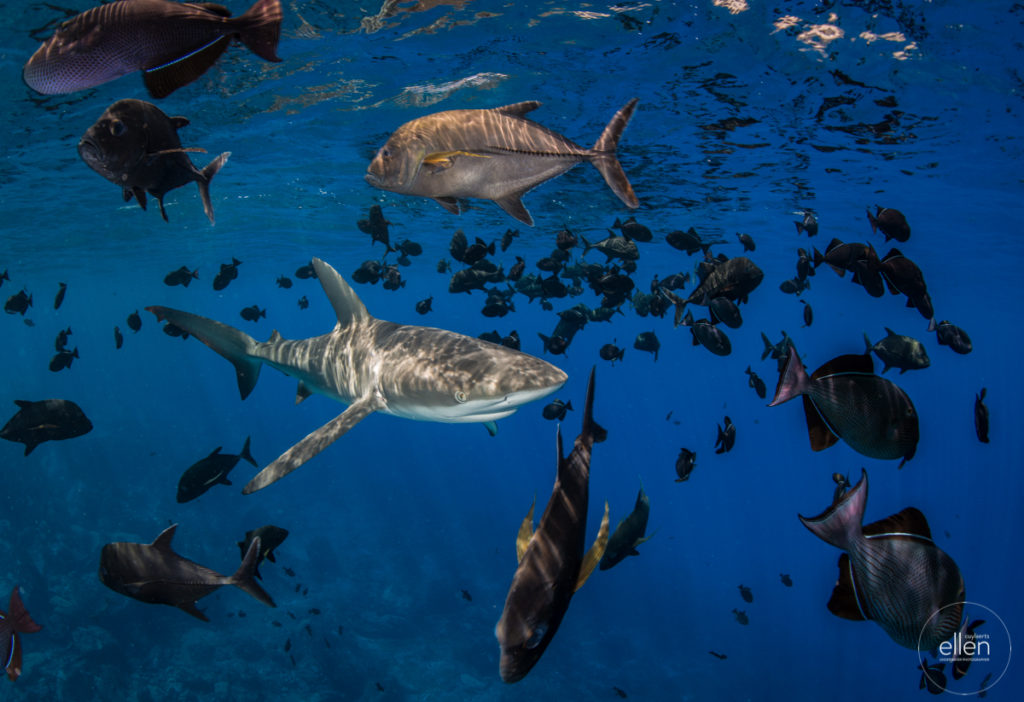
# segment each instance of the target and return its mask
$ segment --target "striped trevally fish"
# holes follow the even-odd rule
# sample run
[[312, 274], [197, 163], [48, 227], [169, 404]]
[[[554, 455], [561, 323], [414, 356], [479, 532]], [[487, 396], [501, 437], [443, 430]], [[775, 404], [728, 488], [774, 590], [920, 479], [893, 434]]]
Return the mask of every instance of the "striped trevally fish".
[[452, 213], [459, 213], [458, 199], [476, 198], [493, 200], [510, 215], [531, 226], [534, 222], [521, 201], [522, 196], [537, 185], [562, 174], [580, 162], [589, 161], [601, 172], [612, 191], [631, 209], [640, 204], [615, 154], [618, 142], [637, 104], [635, 97], [616, 113], [592, 148], [584, 148], [561, 135], [528, 119], [525, 115], [541, 106], [540, 102], [528, 101], [491, 109], [470, 109], [446, 111], [424, 116], [401, 125], [378, 152], [367, 169], [366, 180], [375, 187], [398, 193], [433, 198]]
[[812, 518], [799, 517], [802, 523], [819, 538], [846, 552], [839, 557], [839, 578], [828, 604], [829, 611], [844, 619], [874, 621], [895, 641], [902, 646], [924, 652], [935, 648], [958, 631], [961, 625], [965, 595], [963, 578], [955, 562], [933, 542], [926, 518], [918, 509], [909, 507], [883, 520], [862, 527], [868, 492], [867, 473], [862, 469], [861, 479], [854, 487], [819, 516]]
[[259, 0], [243, 15], [233, 19], [226, 7], [212, 3], [184, 3], [167, 0], [117, 0], [85, 11], [60, 24], [53, 36], [42, 44], [24, 66], [23, 79], [30, 88], [42, 94], [62, 94], [90, 88], [139, 70], [143, 71], [146, 88], [153, 97], [163, 97], [198, 78], [218, 59], [234, 37], [266, 61], [280, 61], [276, 53], [282, 16], [280, 0]]

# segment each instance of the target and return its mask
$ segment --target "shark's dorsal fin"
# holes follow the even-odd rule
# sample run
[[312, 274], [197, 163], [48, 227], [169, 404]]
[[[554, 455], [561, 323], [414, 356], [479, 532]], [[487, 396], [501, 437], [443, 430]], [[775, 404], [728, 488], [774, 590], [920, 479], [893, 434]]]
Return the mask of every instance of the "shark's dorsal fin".
[[152, 543], [151, 546], [162, 551], [173, 551], [171, 543], [177, 527], [177, 524], [173, 524], [160, 533]]
[[283, 340], [283, 338], [279, 331], [275, 329], [272, 332], [267, 342], [268, 343], [275, 343], [279, 342]]
[[528, 544], [534, 532], [533, 519], [536, 501], [535, 496], [531, 507], [527, 515], [522, 522], [517, 535], [516, 545], [517, 557], [517, 562], [521, 563], [523, 557], [527, 549]]
[[606, 549], [609, 536], [609, 506], [606, 500], [604, 513], [598, 533], [591, 547], [585, 555], [581, 565], [576, 585], [574, 591], [579, 589], [586, 581], [603, 557]]
[[312, 264], [323, 289], [335, 312], [340, 326], [345, 327], [355, 323], [365, 321], [372, 318], [355, 292], [333, 267], [318, 258], [313, 258]]

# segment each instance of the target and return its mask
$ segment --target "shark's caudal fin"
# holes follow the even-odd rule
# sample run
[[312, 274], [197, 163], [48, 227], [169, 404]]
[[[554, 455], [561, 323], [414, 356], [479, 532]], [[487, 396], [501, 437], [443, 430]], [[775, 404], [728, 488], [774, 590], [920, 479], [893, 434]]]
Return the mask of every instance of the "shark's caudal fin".
[[252, 541], [238, 570], [229, 578], [229, 582], [261, 602], [271, 607], [277, 607], [273, 600], [254, 579], [261, 543], [261, 539], [257, 535]]
[[332, 420], [307, 436], [252, 478], [243, 490], [243, 494], [250, 494], [275, 482], [305, 463], [343, 435], [365, 417], [379, 408], [376, 398], [372, 397], [358, 399], [342, 413]]
[[238, 386], [242, 400], [246, 398], [256, 385], [262, 361], [252, 356], [257, 343], [253, 338], [243, 332], [228, 325], [206, 318], [186, 312], [161, 306], [149, 306], [144, 309], [153, 313], [160, 322], [165, 320], [191, 334], [232, 363], [236, 369]]
[[618, 111], [613, 117], [595, 144], [592, 150], [591, 162], [600, 171], [608, 185], [624, 204], [631, 208], [639, 208], [639, 202], [618, 160], [616, 153], [618, 142], [635, 109], [638, 99], [634, 98]]

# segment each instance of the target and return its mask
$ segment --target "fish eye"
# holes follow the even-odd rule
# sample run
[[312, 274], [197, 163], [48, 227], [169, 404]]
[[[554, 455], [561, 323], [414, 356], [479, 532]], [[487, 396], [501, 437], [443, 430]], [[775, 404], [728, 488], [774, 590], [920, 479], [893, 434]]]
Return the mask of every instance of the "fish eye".
[[124, 123], [119, 120], [113, 120], [110, 125], [110, 131], [113, 136], [120, 136], [124, 134], [126, 130]]
[[454, 393], [454, 397], [457, 402], [461, 404], [467, 402], [468, 398], [467, 394], [461, 390], [459, 390]]
[[381, 149], [381, 157], [384, 159], [389, 159], [391, 154], [390, 155], [390, 151], [386, 148]]

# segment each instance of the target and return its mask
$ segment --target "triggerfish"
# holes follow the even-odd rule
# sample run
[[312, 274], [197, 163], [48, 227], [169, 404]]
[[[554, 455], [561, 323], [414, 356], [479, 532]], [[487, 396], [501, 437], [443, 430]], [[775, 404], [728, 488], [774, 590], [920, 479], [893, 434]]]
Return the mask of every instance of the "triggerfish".
[[883, 459], [901, 458], [900, 467], [914, 456], [919, 437], [918, 417], [912, 401], [903, 390], [888, 380], [874, 374], [871, 357], [866, 355], [842, 355], [828, 362], [809, 376], [793, 346], [788, 350], [788, 360], [780, 376], [774, 399], [768, 406], [776, 406], [802, 394], [812, 451], [820, 451], [830, 447], [841, 438], [856, 451], [868, 457]]
[[909, 507], [883, 520], [862, 527], [868, 492], [867, 473], [862, 469], [861, 480], [841, 499], [815, 518], [799, 517], [804, 526], [821, 539], [846, 552], [839, 557], [839, 578], [827, 606], [832, 613], [847, 620], [873, 620], [900, 646], [925, 652], [934, 649], [960, 629], [965, 597], [964, 582], [956, 563], [933, 542], [927, 520], [919, 510]]

